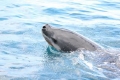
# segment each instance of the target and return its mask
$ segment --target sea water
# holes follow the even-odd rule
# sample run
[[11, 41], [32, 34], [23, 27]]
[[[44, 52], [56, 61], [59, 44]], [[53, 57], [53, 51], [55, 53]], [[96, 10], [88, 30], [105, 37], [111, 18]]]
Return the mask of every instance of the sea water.
[[[120, 0], [0, 0], [0, 80], [120, 80]], [[43, 25], [48, 24], [52, 26], [59, 28], [65, 28], [73, 31], [83, 35], [87, 37], [96, 42], [106, 48], [102, 51], [93, 52], [85, 51], [77, 51], [69, 53], [64, 53], [56, 50], [52, 47], [47, 44], [42, 35], [41, 30]]]

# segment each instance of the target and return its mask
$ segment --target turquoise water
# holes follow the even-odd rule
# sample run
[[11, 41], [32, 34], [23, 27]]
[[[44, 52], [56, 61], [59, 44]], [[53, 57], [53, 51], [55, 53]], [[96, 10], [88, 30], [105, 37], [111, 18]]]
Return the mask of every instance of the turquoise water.
[[[120, 80], [120, 23], [120, 1], [118, 0], [71, 0], [73, 1], [67, 0], [51, 0], [47, 1], [43, 0], [1, 0], [0, 3], [0, 80]], [[42, 26], [47, 23], [52, 26], [60, 28], [64, 28], [80, 33], [94, 41], [105, 47], [105, 51], [95, 52], [84, 51], [80, 52], [62, 53], [49, 46], [42, 36], [41, 32]]]

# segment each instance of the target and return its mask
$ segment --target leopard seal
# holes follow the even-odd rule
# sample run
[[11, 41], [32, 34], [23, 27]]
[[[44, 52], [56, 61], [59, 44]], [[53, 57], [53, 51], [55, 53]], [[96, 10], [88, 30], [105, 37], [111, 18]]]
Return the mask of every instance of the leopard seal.
[[67, 29], [57, 28], [53, 27], [48, 24], [47, 24], [43, 26], [42, 30], [42, 34], [45, 39], [48, 43], [50, 45], [57, 49], [57, 50], [67, 52], [71, 51], [75, 51], [79, 49], [83, 49], [91, 51], [97, 51], [95, 50], [100, 49], [103, 47], [101, 46], [95, 42], [90, 40], [90, 39], [87, 38], [80, 34], [74, 32]]

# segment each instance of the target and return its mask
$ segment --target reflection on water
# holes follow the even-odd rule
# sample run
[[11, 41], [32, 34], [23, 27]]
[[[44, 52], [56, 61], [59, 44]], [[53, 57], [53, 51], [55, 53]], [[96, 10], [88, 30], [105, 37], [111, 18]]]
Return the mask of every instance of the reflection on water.
[[[67, 79], [82, 80], [120, 80], [120, 0], [112, 0], [110, 1], [106, 0], [102, 1], [90, 0], [92, 1], [84, 0], [71, 0], [73, 1], [65, 0], [51, 0], [47, 1], [43, 0], [21, 0], [23, 1], [15, 0], [10, 1], [6, 0], [1, 0], [0, 11], [0, 80], [46, 80], [50, 79], [55, 80], [69, 80]], [[48, 46], [41, 33], [42, 26], [46, 24], [47, 23], [55, 27], [69, 29], [76, 32], [80, 33], [98, 43], [106, 48], [104, 51], [93, 52], [85, 51], [80, 51], [82, 52], [77, 51], [69, 53], [66, 53], [55, 50], [52, 46]]]

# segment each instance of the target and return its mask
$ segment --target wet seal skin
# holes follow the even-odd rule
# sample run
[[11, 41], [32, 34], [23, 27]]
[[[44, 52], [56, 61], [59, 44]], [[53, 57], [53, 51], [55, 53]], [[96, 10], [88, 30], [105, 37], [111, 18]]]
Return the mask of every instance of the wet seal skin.
[[57, 50], [66, 52], [75, 51], [79, 49], [80, 50], [84, 49], [87, 50], [92, 51], [96, 51], [97, 49], [101, 49], [102, 47], [96, 43], [87, 38], [80, 34], [78, 34], [69, 30], [65, 29], [57, 28], [53, 27], [48, 24], [47, 24], [43, 26], [42, 31], [43, 36], [48, 43], [50, 45], [57, 49]]

